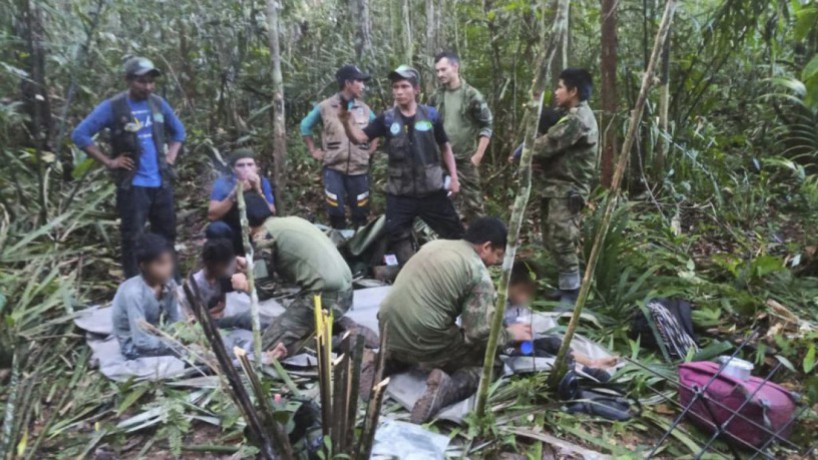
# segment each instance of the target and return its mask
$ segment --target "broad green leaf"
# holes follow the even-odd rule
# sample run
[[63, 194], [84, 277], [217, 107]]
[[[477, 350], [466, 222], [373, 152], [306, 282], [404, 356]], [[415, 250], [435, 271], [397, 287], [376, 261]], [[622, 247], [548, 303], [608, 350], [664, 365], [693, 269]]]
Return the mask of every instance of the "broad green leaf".
[[813, 370], [815, 366], [816, 356], [816, 349], [815, 344], [810, 344], [809, 348], [804, 358], [803, 363], [803, 369], [805, 373], [809, 373]]

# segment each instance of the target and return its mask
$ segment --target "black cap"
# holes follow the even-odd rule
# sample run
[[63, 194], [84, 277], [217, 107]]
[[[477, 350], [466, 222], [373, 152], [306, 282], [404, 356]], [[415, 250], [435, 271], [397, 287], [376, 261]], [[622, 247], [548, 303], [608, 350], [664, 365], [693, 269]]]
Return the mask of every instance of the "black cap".
[[366, 81], [370, 79], [370, 75], [363, 73], [357, 66], [351, 65], [344, 65], [338, 69], [335, 75], [337, 81], [340, 83], [351, 80], [357, 80]]
[[254, 159], [256, 158], [255, 152], [249, 148], [239, 148], [231, 153], [231, 154], [228, 158], [228, 163], [231, 167], [234, 166], [237, 161], [241, 159], [251, 158]]
[[415, 69], [409, 66], [405, 65], [401, 65], [396, 69], [388, 74], [388, 78], [393, 82], [401, 80], [408, 80], [415, 86], [419, 85], [420, 80], [420, 76], [419, 72]]
[[134, 57], [127, 60], [124, 65], [124, 72], [127, 77], [144, 76], [142, 75], [150, 74], [157, 78], [162, 73], [156, 68], [151, 60], [143, 57]]

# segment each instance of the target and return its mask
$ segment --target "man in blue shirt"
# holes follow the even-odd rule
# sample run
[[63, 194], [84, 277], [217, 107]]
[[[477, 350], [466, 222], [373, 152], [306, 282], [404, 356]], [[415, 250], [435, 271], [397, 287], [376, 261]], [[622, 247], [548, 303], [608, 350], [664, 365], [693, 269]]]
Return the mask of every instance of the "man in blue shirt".
[[234, 249], [237, 254], [244, 254], [237, 200], [237, 183], [241, 182], [245, 200], [248, 204], [255, 200], [263, 203], [275, 214], [275, 204], [272, 187], [267, 179], [259, 176], [254, 152], [246, 147], [237, 150], [230, 156], [229, 163], [232, 169], [232, 174], [218, 178], [213, 184], [208, 211], [208, 218], [211, 222], [206, 231], [207, 239], [220, 238], [226, 238], [233, 242]]
[[[126, 279], [138, 275], [138, 269], [134, 253], [134, 242], [144, 231], [146, 222], [150, 223], [151, 231], [163, 236], [172, 243], [176, 235], [173, 191], [170, 180], [173, 175], [172, 166], [176, 160], [185, 137], [184, 127], [166, 101], [153, 93], [155, 88], [155, 78], [162, 75], [149, 59], [136, 57], [125, 62], [124, 71], [128, 90], [102, 102], [77, 126], [72, 135], [73, 142], [93, 158], [106, 166], [112, 171], [117, 187], [116, 205], [121, 221], [120, 225], [122, 241], [122, 263]], [[110, 131], [111, 155], [106, 155], [94, 141], [94, 136], [106, 128]]]

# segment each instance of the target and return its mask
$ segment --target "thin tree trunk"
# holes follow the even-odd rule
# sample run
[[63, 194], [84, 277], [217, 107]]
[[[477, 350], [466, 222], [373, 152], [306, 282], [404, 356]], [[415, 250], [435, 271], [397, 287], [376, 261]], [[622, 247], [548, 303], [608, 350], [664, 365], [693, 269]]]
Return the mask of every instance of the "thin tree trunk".
[[503, 262], [496, 304], [482, 372], [476, 408], [478, 419], [484, 419], [488, 396], [488, 390], [491, 385], [493, 370], [497, 349], [498, 336], [503, 327], [503, 322], [508, 292], [508, 286], [519, 242], [519, 237], [531, 189], [531, 174], [532, 148], [537, 132], [539, 118], [542, 108], [543, 94], [547, 84], [547, 79], [551, 74], [551, 67], [559, 52], [560, 40], [565, 37], [567, 30], [567, 22], [570, 0], [557, 0], [557, 12], [552, 27], [551, 37], [548, 44], [543, 44], [543, 53], [540, 58], [537, 72], [531, 86], [529, 103], [523, 123], [526, 128], [524, 146], [520, 162], [518, 192], [515, 199], [509, 224], [507, 245]]
[[403, 63], [411, 66], [414, 54], [414, 47], [412, 35], [412, 25], [410, 19], [410, 0], [401, 0], [401, 13], [403, 20], [402, 24], [403, 52]]
[[12, 361], [12, 371], [8, 387], [7, 399], [5, 403], [5, 407], [2, 430], [0, 434], [0, 459], [10, 458], [12, 457], [15, 440], [14, 437], [15, 415], [17, 411], [17, 400], [19, 395], [22, 370], [22, 359], [19, 352], [13, 354]]
[[434, 56], [437, 51], [437, 41], [436, 12], [435, 0], [425, 0], [426, 30], [426, 44], [425, 57], [424, 61], [426, 65], [426, 78], [425, 87], [427, 95], [431, 94], [435, 88]]
[[[629, 155], [620, 153], [615, 169], [610, 191], [607, 197], [606, 204], [600, 225], [597, 231], [572, 316], [556, 358], [554, 367], [550, 377], [550, 384], [552, 388], [556, 388], [566, 371], [565, 359], [583, 308], [589, 294], [595, 267], [609, 227], [612, 215], [618, 201], [622, 179], [628, 163]], [[658, 59], [669, 31], [676, 5], [676, 0], [667, 0], [661, 23], [655, 39], [653, 49], [642, 79], [641, 88], [634, 108], [631, 113], [628, 128], [621, 152], [629, 152], [632, 148], [644, 109]]]
[[259, 372], [262, 370], [262, 343], [259, 310], [259, 301], [257, 291], [255, 287], [254, 264], [254, 253], [253, 248], [250, 242], [250, 233], [249, 224], [246, 211], [246, 203], [244, 197], [243, 185], [238, 183], [235, 190], [238, 201], [240, 223], [242, 231], [242, 241], [245, 252], [245, 256], [247, 267], [246, 274], [250, 296], [250, 308], [252, 328], [254, 357], [254, 361]]
[[618, 108], [618, 97], [616, 87], [617, 59], [617, 12], [618, 0], [602, 0], [601, 35], [601, 105], [602, 111], [600, 123], [603, 129], [603, 143], [601, 151], [601, 182], [604, 187], [610, 188], [612, 179], [614, 158], [616, 157], [617, 131], [615, 119]]
[[372, 41], [371, 37], [372, 29], [369, 7], [369, 0], [350, 0], [352, 18], [356, 28], [355, 39], [355, 47], [357, 60], [359, 64], [365, 62], [371, 57]]
[[[267, 14], [269, 46], [272, 62], [273, 106], [273, 146], [274, 174], [277, 190], [286, 190], [286, 165], [285, 161], [287, 152], [285, 120], [285, 112], [280, 50], [278, 4], [277, 0], [267, 0]], [[277, 203], [278, 212], [283, 212], [284, 206], [283, 200], [279, 199]]]
[[658, 141], [654, 159], [655, 177], [658, 178], [662, 177], [665, 169], [665, 157], [667, 153], [669, 144], [668, 120], [669, 112], [669, 102], [670, 98], [669, 87], [670, 51], [671, 41], [669, 32], [668, 38], [665, 42], [662, 50], [660, 76], [659, 126], [660, 134]]

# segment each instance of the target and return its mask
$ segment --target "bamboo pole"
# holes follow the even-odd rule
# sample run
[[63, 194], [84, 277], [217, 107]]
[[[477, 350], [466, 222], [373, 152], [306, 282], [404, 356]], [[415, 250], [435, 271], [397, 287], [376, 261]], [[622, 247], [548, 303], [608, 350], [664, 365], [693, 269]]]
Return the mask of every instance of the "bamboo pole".
[[246, 210], [246, 203], [244, 197], [243, 184], [240, 182], [236, 184], [235, 194], [238, 200], [239, 213], [242, 232], [242, 242], [244, 247], [245, 253], [247, 271], [246, 275], [247, 279], [250, 297], [250, 305], [253, 339], [254, 360], [257, 370], [261, 373], [262, 365], [262, 342], [259, 309], [259, 304], [258, 294], [255, 287], [254, 272], [254, 252], [249, 237], [250, 233]]
[[607, 231], [610, 225], [612, 215], [621, 192], [620, 187], [629, 157], [646, 103], [648, 92], [652, 85], [657, 61], [669, 32], [676, 5], [676, 0], [667, 0], [664, 12], [647, 67], [643, 75], [641, 87], [634, 109], [632, 110], [627, 132], [615, 169], [610, 191], [607, 196], [606, 205], [600, 226], [595, 236], [594, 242], [584, 275], [576, 304], [553, 368], [550, 378], [550, 386], [555, 389], [566, 371], [565, 359], [591, 287], [594, 270], [604, 243]]
[[540, 60], [537, 73], [530, 90], [530, 101], [524, 119], [526, 130], [522, 156], [520, 161], [518, 190], [512, 210], [512, 215], [509, 222], [508, 241], [502, 267], [502, 271], [489, 339], [487, 345], [476, 405], [477, 416], [481, 419], [485, 416], [489, 389], [491, 385], [499, 333], [503, 327], [503, 321], [508, 292], [508, 286], [518, 246], [520, 233], [531, 189], [531, 179], [532, 147], [537, 133], [538, 123], [542, 107], [542, 96], [551, 72], [551, 67], [560, 49], [561, 38], [565, 36], [569, 4], [569, 0], [557, 0], [557, 13], [552, 28], [550, 40]]

